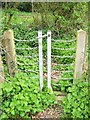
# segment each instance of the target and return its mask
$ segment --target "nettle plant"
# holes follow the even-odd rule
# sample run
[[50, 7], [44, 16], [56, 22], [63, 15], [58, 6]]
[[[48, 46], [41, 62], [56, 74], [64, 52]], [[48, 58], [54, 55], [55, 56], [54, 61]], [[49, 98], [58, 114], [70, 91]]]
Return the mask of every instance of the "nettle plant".
[[[44, 111], [47, 107], [54, 104], [55, 102], [55, 95], [48, 89], [45, 87], [41, 92], [39, 85], [39, 80], [35, 78], [32, 78], [33, 75], [30, 74], [30, 75], [28, 75], [25, 73], [20, 72], [18, 73], [17, 73], [16, 77], [12, 78], [13, 77], [9, 78], [8, 77], [8, 82], [4, 82], [4, 84], [2, 86], [2, 114], [0, 119], [4, 119], [6, 118], [10, 119], [14, 118], [18, 119], [19, 118], [27, 118], [29, 117], [30, 119], [30, 116], [36, 114], [38, 112]], [[30, 78], [30, 76], [31, 75], [31, 76]]]
[[77, 84], [73, 85], [72, 86], [68, 88], [67, 96], [62, 99], [62, 105], [64, 109], [64, 117], [69, 118], [88, 118], [89, 114], [89, 107], [88, 109], [89, 103], [88, 88], [88, 82], [84, 81], [80, 81], [82, 82], [78, 82]]

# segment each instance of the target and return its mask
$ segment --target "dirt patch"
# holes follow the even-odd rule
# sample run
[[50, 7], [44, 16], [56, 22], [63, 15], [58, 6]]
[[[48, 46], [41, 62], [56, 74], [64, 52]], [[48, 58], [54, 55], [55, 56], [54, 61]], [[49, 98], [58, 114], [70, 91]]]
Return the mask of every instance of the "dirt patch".
[[[60, 92], [59, 94], [61, 95], [59, 95], [56, 97], [56, 99], [58, 103], [59, 104], [55, 105], [52, 107], [46, 109], [44, 112], [37, 113], [35, 116], [32, 116], [32, 120], [50, 120], [51, 119], [51, 120], [60, 120], [62, 114], [63, 113], [63, 110], [62, 107], [59, 105], [61, 103], [61, 98], [63, 98], [66, 95]], [[62, 94], [62, 95], [61, 94]]]
[[32, 116], [32, 120], [47, 120], [45, 119], [51, 120], [49, 119], [55, 120], [53, 119], [57, 120], [58, 119], [59, 120], [61, 115], [63, 111], [61, 107], [62, 106], [56, 105], [51, 108], [47, 108], [44, 112], [40, 113], [39, 112], [36, 116]]

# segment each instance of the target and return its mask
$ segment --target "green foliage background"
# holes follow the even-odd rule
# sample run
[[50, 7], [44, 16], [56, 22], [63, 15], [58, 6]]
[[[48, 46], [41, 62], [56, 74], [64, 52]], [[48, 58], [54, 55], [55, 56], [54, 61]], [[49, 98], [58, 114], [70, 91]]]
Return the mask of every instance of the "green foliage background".
[[[26, 43], [22, 42], [22, 43], [15, 42], [17, 48], [21, 47], [25, 48], [30, 47], [30, 48], [37, 47], [38, 45], [36, 37], [37, 37], [37, 31], [41, 29], [43, 30], [43, 34], [46, 34], [47, 29], [52, 31], [52, 38], [59, 39], [66, 39], [64, 40], [76, 39], [76, 34], [77, 30], [82, 29], [86, 31], [87, 31], [87, 27], [88, 15], [87, 17], [88, 9], [88, 3], [84, 2], [72, 3], [67, 3], [61, 2], [59, 3], [34, 3], [33, 9], [33, 13], [31, 12], [32, 6], [30, 2], [30, 4], [26, 3], [17, 3], [19, 4], [14, 7], [15, 3], [8, 3], [7, 5], [8, 7], [4, 9], [5, 5], [3, 2], [2, 19], [3, 17], [2, 24], [2, 31], [4, 31], [8, 29], [13, 29], [14, 33], [14, 36], [16, 39], [25, 40], [35, 39], [34, 42]], [[54, 95], [49, 91], [45, 89], [41, 92], [40, 93], [39, 86], [39, 80], [34, 78], [34, 80], [32, 77], [37, 75], [34, 73], [23, 73], [19, 72], [15, 78], [10, 77], [6, 77], [8, 80], [3, 86], [1, 95], [3, 96], [2, 101], [3, 101], [2, 108], [4, 111], [2, 115], [2, 118], [7, 118], [5, 117], [11, 118], [16, 117], [14, 118], [21, 117], [28, 117], [27, 114], [29, 111], [29, 116], [38, 112], [42, 111], [48, 107], [50, 105], [54, 104], [55, 102]], [[87, 106], [88, 102], [87, 91], [87, 83], [84, 84], [84, 86], [81, 82], [77, 87], [74, 85], [72, 87], [72, 81], [66, 80], [64, 81], [59, 81], [60, 87], [54, 87], [54, 90], [59, 90], [66, 91], [68, 94], [66, 98], [64, 98], [63, 103], [64, 111], [67, 115], [67, 111], [69, 111], [69, 116], [73, 117], [73, 118], [81, 116], [81, 113], [76, 114], [77, 106], [77, 100], [80, 96], [80, 99], [78, 108], [81, 107], [78, 111], [82, 111], [82, 117], [82, 118], [86, 118], [88, 115], [88, 110]], [[38, 66], [34, 65], [38, 60], [37, 58], [29, 59], [18, 57], [17, 60], [20, 64], [18, 66], [19, 70], [23, 70], [27, 69], [38, 70]], [[54, 47], [63, 48], [71, 48], [75, 47], [76, 43], [73, 42], [68, 45], [66, 44], [61, 43], [53, 44]], [[53, 50], [52, 53], [55, 55], [70, 55], [74, 54], [75, 56], [75, 51], [64, 51], [62, 52]], [[74, 59], [56, 59], [57, 63], [62, 64], [74, 63]], [[33, 52], [29, 51], [24, 51], [16, 50], [18, 56], [19, 55], [34, 55], [31, 53], [39, 54], [34, 50]], [[54, 69], [59, 70], [72, 70], [73, 68], [72, 66], [64, 67], [60, 67], [58, 66]], [[46, 57], [46, 42], [44, 39], [44, 44], [43, 48], [44, 58]], [[73, 73], [69, 74], [63, 75], [69, 78], [69, 77], [73, 76]], [[25, 63], [32, 64], [29, 66], [24, 66]], [[79, 96], [78, 92], [82, 92]], [[82, 91], [85, 88], [86, 92]], [[6, 67], [5, 65], [5, 70], [7, 73]], [[75, 104], [73, 101], [73, 98], [75, 100]], [[86, 97], [84, 100], [83, 96], [83, 94], [85, 98]], [[17, 11], [20, 10], [24, 12]], [[86, 110], [83, 109], [86, 108]], [[9, 88], [7, 87], [10, 86]], [[67, 92], [69, 91], [70, 93]], [[74, 93], [74, 97], [73, 96]]]

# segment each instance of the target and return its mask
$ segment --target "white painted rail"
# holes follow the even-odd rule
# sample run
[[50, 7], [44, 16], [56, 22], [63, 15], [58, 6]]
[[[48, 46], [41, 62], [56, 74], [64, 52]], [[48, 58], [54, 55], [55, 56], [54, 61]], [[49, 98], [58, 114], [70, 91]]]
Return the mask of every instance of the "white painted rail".
[[42, 91], [43, 85], [43, 58], [42, 45], [42, 31], [40, 29], [38, 32], [38, 37], [39, 51], [39, 65], [40, 79], [40, 88]]
[[48, 84], [48, 88], [52, 90], [51, 83], [51, 31], [48, 31], [47, 34], [47, 76]]

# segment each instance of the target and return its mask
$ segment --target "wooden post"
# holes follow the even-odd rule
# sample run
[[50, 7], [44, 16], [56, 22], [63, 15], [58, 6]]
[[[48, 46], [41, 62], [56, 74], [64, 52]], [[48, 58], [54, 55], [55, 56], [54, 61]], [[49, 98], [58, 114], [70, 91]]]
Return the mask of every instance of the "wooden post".
[[40, 88], [42, 91], [43, 85], [43, 59], [42, 46], [42, 31], [40, 29], [38, 32], [38, 37], [39, 51], [39, 66], [40, 80]]
[[8, 30], [4, 32], [3, 37], [3, 42], [4, 48], [6, 52], [6, 62], [8, 67], [8, 71], [11, 76], [14, 76], [17, 70], [16, 57], [15, 46], [14, 42], [14, 38], [13, 31], [12, 30]]
[[82, 74], [84, 73], [85, 68], [84, 64], [85, 65], [86, 54], [86, 50], [87, 38], [86, 32], [82, 30], [79, 30], [77, 33], [77, 44], [76, 55], [75, 66], [74, 79], [73, 83], [77, 83], [78, 81], [77, 80], [81, 78], [82, 78]]

